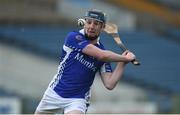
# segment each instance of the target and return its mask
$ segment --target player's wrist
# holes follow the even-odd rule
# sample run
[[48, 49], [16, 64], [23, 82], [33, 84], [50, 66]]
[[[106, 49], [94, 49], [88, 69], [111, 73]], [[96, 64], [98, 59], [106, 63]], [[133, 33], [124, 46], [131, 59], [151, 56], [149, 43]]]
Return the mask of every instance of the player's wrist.
[[127, 63], [132, 61], [132, 59], [128, 56], [126, 54], [125, 59], [124, 63], [125, 61]]

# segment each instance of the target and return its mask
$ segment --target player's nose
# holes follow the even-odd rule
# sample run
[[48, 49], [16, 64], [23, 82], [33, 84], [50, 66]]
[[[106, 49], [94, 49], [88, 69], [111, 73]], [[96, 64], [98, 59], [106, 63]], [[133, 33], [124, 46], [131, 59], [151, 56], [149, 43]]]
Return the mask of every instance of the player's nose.
[[94, 28], [94, 23], [90, 23], [89, 26], [90, 28]]

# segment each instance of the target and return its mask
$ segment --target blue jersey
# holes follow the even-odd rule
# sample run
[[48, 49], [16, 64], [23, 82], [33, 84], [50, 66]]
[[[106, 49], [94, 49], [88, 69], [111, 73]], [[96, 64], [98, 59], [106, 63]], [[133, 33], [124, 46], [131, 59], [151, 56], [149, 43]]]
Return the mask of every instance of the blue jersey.
[[[85, 97], [88, 92], [89, 91], [94, 79], [96, 72], [100, 71], [107, 72], [112, 72], [112, 70], [110, 65], [111, 64], [100, 61], [93, 57], [87, 55], [82, 52], [83, 48], [84, 48], [89, 44], [90, 44], [89, 40], [86, 39], [83, 33], [83, 29], [79, 32], [70, 32], [67, 36], [64, 43], [62, 51], [60, 63], [58, 68], [58, 72], [57, 74], [51, 82], [49, 86], [59, 95], [62, 97], [67, 98], [85, 98]], [[103, 45], [99, 42], [95, 45], [95, 46], [101, 49], [105, 50]]]

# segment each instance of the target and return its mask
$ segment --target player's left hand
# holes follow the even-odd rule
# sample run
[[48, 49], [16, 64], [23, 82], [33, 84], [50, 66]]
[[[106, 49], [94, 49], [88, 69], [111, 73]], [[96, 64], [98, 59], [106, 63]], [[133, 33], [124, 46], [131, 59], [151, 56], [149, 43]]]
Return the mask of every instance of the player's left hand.
[[128, 59], [128, 63], [129, 62], [133, 61], [136, 57], [133, 53], [128, 50], [127, 50], [121, 54], [126, 57]]

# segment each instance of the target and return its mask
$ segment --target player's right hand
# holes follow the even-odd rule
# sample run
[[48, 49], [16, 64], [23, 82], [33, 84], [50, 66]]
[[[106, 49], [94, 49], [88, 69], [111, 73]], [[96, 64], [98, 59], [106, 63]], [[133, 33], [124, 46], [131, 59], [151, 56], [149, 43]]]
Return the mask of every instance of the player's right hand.
[[136, 57], [133, 53], [128, 50], [125, 51], [125, 53], [124, 51], [122, 55], [126, 57], [128, 61], [129, 62], [133, 61]]

